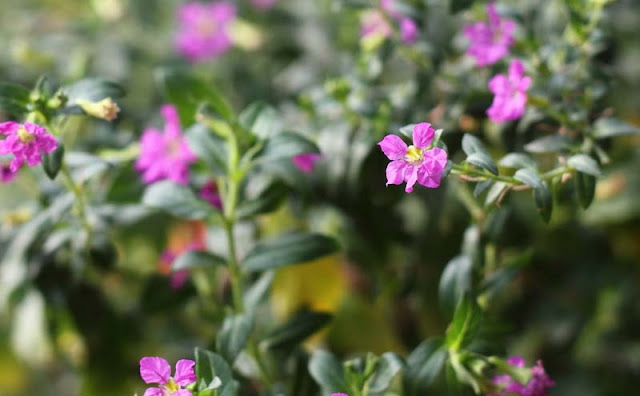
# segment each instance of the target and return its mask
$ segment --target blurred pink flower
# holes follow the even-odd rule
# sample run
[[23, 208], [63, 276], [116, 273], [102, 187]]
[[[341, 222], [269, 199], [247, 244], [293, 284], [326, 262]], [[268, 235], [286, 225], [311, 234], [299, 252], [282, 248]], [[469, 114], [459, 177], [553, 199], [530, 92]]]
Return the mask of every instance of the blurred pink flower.
[[379, 10], [371, 10], [366, 12], [362, 15], [360, 32], [361, 38], [370, 38], [375, 36], [383, 38], [387, 38], [391, 36], [393, 32], [392, 28], [384, 14]]
[[322, 155], [317, 153], [308, 153], [304, 154], [300, 154], [293, 157], [292, 161], [296, 167], [305, 173], [311, 173], [313, 170], [316, 162], [322, 158]]
[[206, 250], [206, 225], [200, 221], [186, 221], [175, 224], [171, 227], [167, 244], [165, 249], [160, 256], [159, 265], [159, 272], [164, 275], [170, 276], [169, 284], [172, 289], [180, 289], [188, 279], [189, 271], [185, 270], [174, 271], [172, 270], [175, 259], [182, 254], [188, 251], [202, 251]]
[[412, 19], [408, 18], [402, 18], [400, 22], [401, 35], [402, 41], [406, 44], [414, 44], [417, 40], [419, 33], [418, 28], [416, 24]]
[[134, 167], [142, 174], [143, 181], [148, 184], [167, 179], [180, 184], [187, 184], [189, 179], [189, 165], [197, 160], [181, 133], [180, 123], [176, 108], [171, 105], [165, 105], [160, 109], [165, 122], [164, 133], [152, 128], [144, 130], [140, 144], [140, 154]]
[[214, 181], [210, 181], [204, 185], [200, 191], [200, 197], [206, 201], [219, 210], [222, 210], [222, 202], [220, 194], [217, 185]]
[[524, 76], [524, 65], [518, 60], [513, 60], [509, 68], [508, 75], [500, 74], [493, 77], [489, 82], [488, 86], [491, 92], [495, 94], [491, 107], [487, 110], [487, 114], [492, 121], [497, 122], [504, 122], [518, 119], [523, 115], [526, 108], [527, 98], [526, 92], [531, 85], [532, 81], [530, 77]]
[[387, 185], [392, 184], [398, 185], [406, 181], [405, 192], [409, 193], [413, 191], [413, 187], [416, 182], [430, 188], [438, 188], [447, 162], [447, 152], [437, 147], [430, 148], [435, 132], [429, 123], [421, 123], [415, 125], [413, 129], [413, 145], [407, 147], [406, 143], [399, 137], [395, 135], [388, 135], [378, 144], [386, 156], [391, 160], [386, 169]]
[[277, 0], [251, 0], [252, 5], [257, 8], [261, 10], [265, 10], [269, 9], [274, 6]]
[[17, 174], [17, 172], [13, 172], [10, 167], [10, 162], [0, 161], [0, 183], [8, 183], [12, 182], [15, 178]]
[[50, 153], [58, 147], [58, 143], [54, 137], [46, 132], [45, 128], [36, 124], [28, 122], [21, 124], [11, 121], [0, 123], [0, 135], [5, 135], [4, 139], [0, 141], [0, 155], [13, 154], [14, 157], [9, 166], [9, 170], [15, 174], [25, 161], [28, 166], [34, 166], [42, 163], [42, 153]]
[[516, 28], [516, 24], [512, 20], [506, 19], [502, 19], [495, 10], [495, 3], [491, 2], [487, 5], [488, 22], [478, 22], [465, 26], [463, 32], [471, 42], [470, 46], [467, 51], [468, 55], [474, 58], [478, 67], [481, 67], [493, 64], [504, 57], [509, 53], [509, 48], [514, 42], [513, 34]]
[[197, 378], [194, 371], [195, 361], [183, 359], [176, 363], [175, 377], [171, 377], [171, 367], [167, 361], [160, 357], [143, 357], [140, 361], [140, 374], [145, 383], [150, 384], [158, 384], [160, 387], [151, 387], [146, 390], [143, 396], [193, 396], [191, 391], [182, 388], [196, 382]]
[[[513, 379], [510, 375], [501, 375], [493, 378], [493, 382], [502, 389], [496, 393], [489, 394], [488, 396], [504, 396], [511, 395], [534, 396], [547, 396], [547, 389], [551, 387], [555, 386], [555, 382], [549, 377], [545, 371], [541, 361], [539, 360], [534, 367], [530, 368], [532, 377], [527, 384], [522, 384]], [[506, 361], [512, 366], [521, 368], [525, 367], [525, 362], [523, 358], [518, 356], [512, 356]]]
[[236, 8], [231, 2], [222, 1], [208, 3], [192, 2], [181, 5], [177, 13], [179, 25], [176, 37], [176, 47], [181, 54], [194, 62], [199, 62], [216, 58], [231, 48], [232, 42], [229, 36], [228, 27], [236, 19]]
[[393, 19], [398, 20], [402, 18], [402, 14], [398, 11], [395, 2], [395, 0], [381, 0], [380, 3], [380, 8], [385, 11], [388, 15], [392, 17]]

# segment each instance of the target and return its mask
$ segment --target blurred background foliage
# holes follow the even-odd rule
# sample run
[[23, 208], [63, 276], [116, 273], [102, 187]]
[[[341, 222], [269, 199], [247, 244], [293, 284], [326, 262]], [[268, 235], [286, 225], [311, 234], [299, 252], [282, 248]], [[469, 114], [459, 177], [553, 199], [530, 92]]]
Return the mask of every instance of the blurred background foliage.
[[[481, 3], [462, 14], [448, 15], [446, 1], [413, 1], [414, 5], [430, 9], [419, 22], [430, 45], [409, 50], [391, 49], [382, 57], [362, 55], [359, 42], [358, 1], [320, 0], [281, 0], [275, 8], [259, 13], [246, 2], [238, 2], [240, 16], [261, 30], [263, 45], [251, 51], [234, 50], [217, 60], [192, 66], [230, 99], [238, 109], [258, 100], [276, 107], [278, 116], [271, 120], [316, 137], [325, 157], [316, 172], [275, 212], [238, 226], [241, 253], [248, 251], [258, 237], [296, 229], [320, 230], [338, 236], [345, 252], [312, 263], [279, 270], [275, 276], [269, 310], [280, 321], [304, 307], [336, 314], [329, 328], [307, 341], [307, 349], [325, 345], [344, 358], [368, 351], [407, 353], [426, 337], [443, 334], [451, 317], [438, 304], [438, 283], [447, 262], [457, 255], [465, 237], [473, 237], [467, 212], [455, 198], [456, 185], [451, 179], [439, 190], [420, 189], [407, 196], [398, 188], [384, 188], [384, 157], [372, 146], [381, 136], [404, 124], [438, 118], [438, 87], [451, 83], [451, 90], [466, 88], [440, 119], [448, 126], [446, 139], [451, 153], [457, 150], [462, 132], [484, 133], [496, 153], [515, 147], [513, 132], [493, 127], [482, 116], [491, 97], [470, 91], [487, 83], [465, 73], [461, 65], [459, 28], [483, 7]], [[486, 351], [543, 359], [548, 372], [558, 383], [551, 395], [631, 395], [640, 385], [640, 178], [640, 137], [631, 136], [603, 142], [612, 158], [597, 186], [595, 201], [587, 211], [576, 209], [560, 191], [551, 223], [540, 222], [528, 194], [511, 194], [484, 235], [495, 256], [511, 258], [509, 277], [486, 298], [492, 325], [485, 329]], [[46, 253], [31, 256], [41, 270], [36, 279], [38, 292], [30, 291], [11, 312], [0, 312], [0, 395], [106, 395], [143, 393], [137, 365], [141, 356], [158, 355], [173, 360], [191, 356], [193, 347], [210, 344], [223, 307], [195, 298], [196, 278], [181, 290], [172, 291], [160, 265], [160, 253], [168, 246], [174, 246], [203, 224], [180, 224], [166, 215], [131, 212], [121, 214], [114, 227], [92, 251], [101, 265], [89, 270], [81, 280]], [[70, 122], [80, 144], [87, 149], [122, 148], [138, 138], [144, 127], [157, 122], [157, 107], [166, 101], [153, 80], [156, 67], [185, 64], [172, 49], [176, 0], [0, 0], [0, 79], [31, 87], [42, 73], [63, 84], [93, 75], [119, 82], [127, 91], [118, 120], [112, 123], [83, 119]], [[603, 109], [614, 109], [617, 116], [640, 126], [640, 3], [634, 0], [618, 0], [608, 6], [603, 25], [603, 47], [597, 56], [610, 89], [601, 100]], [[24, 202], [41, 186], [34, 176], [24, 171], [16, 184], [0, 185], [0, 235], [6, 235], [32, 216], [38, 208]], [[542, 40], [568, 21], [555, 0], [503, 2], [540, 23], [535, 29]], [[131, 167], [118, 167], [105, 183], [108, 201], [136, 205], [144, 187]], [[212, 251], [224, 253], [221, 230], [212, 227], [205, 238]], [[215, 300], [229, 295], [228, 279], [218, 275]], [[431, 71], [444, 65], [453, 81], [432, 81]], [[340, 99], [345, 83], [349, 91], [348, 101]]]

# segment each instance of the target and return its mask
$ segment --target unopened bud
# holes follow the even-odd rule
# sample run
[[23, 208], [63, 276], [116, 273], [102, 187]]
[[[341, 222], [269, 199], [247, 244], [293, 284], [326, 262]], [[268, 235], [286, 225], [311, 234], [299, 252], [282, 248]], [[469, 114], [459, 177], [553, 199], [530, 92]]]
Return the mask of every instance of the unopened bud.
[[77, 103], [82, 109], [85, 113], [94, 117], [110, 121], [114, 120], [117, 116], [120, 110], [117, 104], [109, 97], [108, 97], [98, 102], [92, 102], [84, 100], [78, 100]]

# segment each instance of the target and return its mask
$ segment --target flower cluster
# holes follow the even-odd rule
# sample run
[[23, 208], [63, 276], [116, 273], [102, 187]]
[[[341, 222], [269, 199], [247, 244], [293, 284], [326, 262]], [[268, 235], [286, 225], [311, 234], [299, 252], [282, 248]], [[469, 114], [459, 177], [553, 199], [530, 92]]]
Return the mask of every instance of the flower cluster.
[[493, 77], [489, 82], [489, 89], [495, 95], [491, 106], [487, 111], [488, 116], [492, 121], [499, 122], [509, 121], [519, 119], [524, 113], [526, 107], [527, 99], [526, 92], [531, 85], [532, 81], [530, 77], [524, 76], [524, 65], [518, 60], [513, 60], [508, 71], [508, 75], [500, 74]]
[[381, 0], [379, 9], [370, 10], [364, 13], [361, 20], [361, 31], [360, 35], [364, 42], [372, 42], [377, 43], [389, 37], [393, 34], [393, 29], [389, 21], [389, 18], [397, 22], [400, 29], [401, 40], [406, 44], [412, 44], [416, 42], [419, 34], [419, 30], [417, 24], [412, 19], [405, 16], [396, 10], [395, 0]]
[[413, 145], [409, 146], [399, 137], [395, 135], [387, 135], [378, 144], [386, 156], [391, 160], [386, 169], [387, 185], [392, 184], [397, 185], [406, 182], [405, 192], [411, 193], [416, 182], [426, 187], [433, 188], [438, 188], [447, 162], [447, 152], [439, 147], [431, 147], [435, 132], [430, 123], [421, 123], [414, 126], [413, 131]]
[[54, 137], [48, 133], [45, 128], [36, 124], [28, 122], [21, 124], [11, 121], [0, 123], [0, 134], [5, 136], [3, 140], [0, 140], [0, 155], [7, 155], [12, 154], [14, 157], [11, 161], [7, 169], [6, 165], [2, 165], [1, 176], [2, 181], [5, 182], [12, 180], [14, 175], [25, 162], [30, 166], [36, 166], [42, 162], [42, 154], [50, 153], [57, 149], [58, 143]]
[[194, 370], [195, 362], [192, 360], [181, 359], [176, 364], [175, 376], [171, 377], [171, 367], [167, 361], [160, 357], [145, 357], [140, 360], [140, 374], [145, 383], [150, 384], [157, 384], [159, 387], [151, 387], [146, 390], [143, 396], [192, 396], [192, 392], [183, 388], [195, 382], [197, 378]]
[[[532, 377], [527, 384], [522, 384], [515, 380], [509, 375], [503, 375], [494, 377], [493, 382], [501, 389], [497, 393], [493, 393], [487, 396], [506, 396], [511, 395], [534, 396], [547, 396], [547, 390], [555, 385], [555, 382], [549, 377], [545, 371], [541, 361], [539, 361], [531, 369], [531, 373]], [[521, 368], [525, 367], [525, 362], [523, 358], [519, 356], [512, 356], [506, 362], [515, 367]]]
[[399, 24], [402, 41], [406, 44], [412, 44], [416, 42], [419, 34], [419, 30], [417, 25], [414, 20], [405, 16], [397, 10], [395, 0], [381, 0], [380, 4], [381, 8]]

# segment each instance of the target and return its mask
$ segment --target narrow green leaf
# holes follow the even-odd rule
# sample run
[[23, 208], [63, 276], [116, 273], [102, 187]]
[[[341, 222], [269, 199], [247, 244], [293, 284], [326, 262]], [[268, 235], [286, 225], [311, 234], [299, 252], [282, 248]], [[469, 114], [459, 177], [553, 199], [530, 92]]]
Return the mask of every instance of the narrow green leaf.
[[49, 179], [54, 180], [61, 168], [64, 157], [64, 145], [59, 141], [57, 149], [50, 153], [42, 155], [42, 165], [45, 172]]
[[185, 137], [191, 150], [195, 153], [197, 157], [205, 163], [215, 172], [222, 175], [226, 174], [227, 170], [227, 159], [228, 157], [227, 144], [222, 138], [212, 133], [206, 126], [199, 124], [194, 124], [185, 131]]
[[412, 139], [413, 135], [413, 129], [416, 124], [409, 124], [404, 126], [399, 129], [399, 132], [406, 136], [407, 138]]
[[260, 275], [257, 281], [255, 281], [251, 287], [247, 289], [244, 295], [245, 306], [247, 310], [254, 310], [258, 305], [264, 301], [270, 289], [274, 279], [275, 275], [274, 271], [267, 271]]
[[465, 134], [462, 139], [462, 146], [463, 150], [467, 156], [476, 153], [484, 153], [487, 157], [491, 158], [489, 151], [486, 148], [484, 144], [481, 140], [474, 136], [469, 134]]
[[0, 97], [20, 104], [26, 105], [30, 100], [30, 91], [22, 86], [20, 85], [7, 82], [0, 82]]
[[272, 212], [278, 208], [285, 198], [289, 190], [285, 184], [280, 182], [276, 182], [270, 184], [261, 192], [257, 198], [242, 202], [238, 207], [236, 214], [238, 218], [249, 218], [261, 214]]
[[546, 182], [542, 182], [540, 186], [535, 188], [533, 192], [534, 196], [534, 200], [538, 211], [545, 222], [548, 223], [551, 217], [553, 205], [552, 195]]
[[233, 379], [231, 369], [229, 365], [221, 355], [199, 348], [195, 348], [196, 367], [196, 375], [198, 379], [197, 388], [200, 392], [210, 389], [217, 389], [217, 396], [233, 396], [237, 395], [239, 384]]
[[184, 186], [173, 183], [169, 181], [162, 181], [153, 184], [146, 189], [142, 201], [145, 205], [161, 209], [168, 212], [177, 217], [191, 219], [204, 219], [212, 215], [220, 215], [211, 205], [202, 200], [198, 199], [190, 189]]
[[172, 271], [178, 271], [187, 269], [202, 268], [218, 266], [226, 266], [227, 262], [224, 258], [218, 256], [204, 251], [188, 250], [177, 257], [173, 262]]
[[4, 97], [0, 97], [0, 111], [12, 115], [16, 116], [20, 116], [26, 113], [27, 109], [26, 105], [9, 98]]
[[299, 264], [320, 258], [338, 251], [339, 247], [335, 240], [329, 237], [318, 234], [290, 234], [278, 238], [278, 239], [261, 244], [257, 246], [247, 255], [243, 261], [244, 268], [249, 271], [261, 271], [293, 264]]
[[453, 14], [463, 11], [470, 7], [474, 2], [474, 0], [451, 0], [450, 3], [450, 12]]
[[244, 348], [250, 336], [253, 329], [253, 318], [246, 313], [241, 315], [227, 316], [224, 320], [222, 327], [216, 337], [216, 351], [222, 356], [232, 365], [239, 354]]
[[567, 165], [579, 171], [596, 177], [601, 176], [602, 172], [601, 172], [599, 164], [595, 160], [589, 156], [584, 154], [578, 154], [568, 158]]
[[578, 200], [583, 208], [586, 209], [590, 206], [595, 196], [596, 178], [593, 176], [579, 172], [576, 172], [574, 179], [575, 187]]
[[404, 366], [404, 362], [402, 358], [394, 353], [388, 352], [379, 357], [375, 370], [375, 372], [369, 381], [368, 387], [370, 394], [376, 394], [381, 393], [387, 390], [391, 384], [394, 378]]
[[254, 135], [264, 139], [270, 137], [274, 136], [281, 132], [282, 124], [278, 114], [274, 108], [261, 102], [257, 102], [252, 104], [243, 111], [239, 117], [239, 122], [241, 126]]
[[493, 185], [494, 181], [489, 179], [481, 182], [476, 183], [473, 194], [476, 198], [479, 196], [486, 190]]
[[570, 147], [570, 140], [564, 136], [560, 135], [550, 135], [535, 140], [525, 145], [524, 148], [526, 151], [534, 153], [543, 153], [564, 151]]
[[428, 393], [428, 389], [435, 381], [441, 371], [447, 356], [447, 351], [443, 348], [443, 343], [441, 338], [430, 338], [424, 341], [413, 350], [408, 357], [404, 377], [404, 387], [405, 391], [408, 396], [419, 396]]
[[272, 349], [286, 349], [294, 346], [301, 342], [327, 325], [330, 321], [332, 317], [329, 313], [302, 311], [295, 315], [284, 324], [271, 332], [261, 343], [265, 348]]
[[319, 149], [316, 144], [305, 137], [299, 134], [291, 132], [283, 132], [272, 137], [267, 140], [264, 147], [256, 157], [261, 162], [289, 159], [296, 155], [308, 153], [318, 153]]
[[492, 173], [498, 176], [498, 169], [493, 160], [490, 156], [485, 153], [481, 152], [475, 152], [469, 155], [468, 155], [465, 161], [479, 167]]
[[530, 186], [535, 189], [536, 188], [541, 188], [543, 182], [537, 172], [531, 169], [527, 168], [522, 168], [515, 173], [513, 177], [517, 180], [525, 184]]
[[637, 127], [617, 118], [609, 117], [598, 119], [594, 124], [594, 128], [593, 137], [596, 139], [601, 139], [619, 136], [632, 135], [636, 135], [640, 134], [640, 128]]
[[439, 284], [439, 298], [440, 304], [448, 311], [452, 313], [456, 305], [463, 295], [471, 290], [473, 262], [470, 256], [466, 255], [461, 255], [450, 260], [442, 273]]
[[499, 161], [499, 165], [503, 167], [518, 169], [523, 168], [528, 168], [533, 170], [537, 170], [538, 166], [535, 161], [525, 154], [519, 153], [508, 153]]
[[472, 341], [480, 325], [482, 317], [482, 312], [477, 304], [476, 300], [471, 295], [467, 293], [459, 300], [455, 311], [453, 319], [447, 330], [446, 339], [447, 346], [453, 350], [457, 351], [469, 345]]
[[126, 93], [123, 87], [114, 82], [99, 78], [87, 78], [75, 82], [62, 88], [63, 92], [68, 96], [68, 103], [71, 105], [75, 104], [78, 100], [85, 100], [93, 102], [99, 101], [108, 97], [115, 100], [115, 99], [123, 97]]
[[313, 378], [327, 393], [338, 392], [345, 392], [349, 391], [345, 378], [344, 370], [341, 363], [329, 352], [321, 350], [313, 352], [308, 366], [309, 372]]

